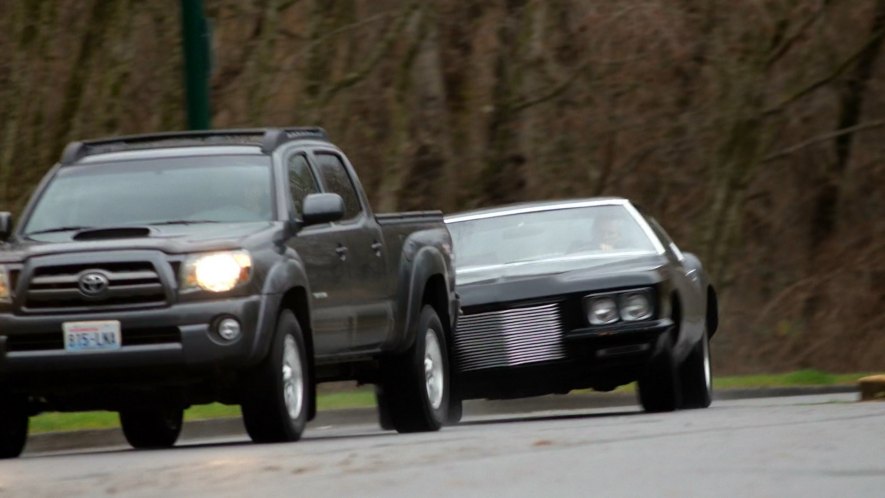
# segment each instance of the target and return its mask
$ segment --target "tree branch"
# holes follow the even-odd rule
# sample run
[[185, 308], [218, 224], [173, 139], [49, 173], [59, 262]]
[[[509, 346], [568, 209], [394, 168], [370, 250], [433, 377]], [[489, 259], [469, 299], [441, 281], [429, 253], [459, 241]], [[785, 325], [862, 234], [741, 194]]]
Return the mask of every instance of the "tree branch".
[[388, 52], [404, 29], [408, 20], [418, 8], [418, 2], [413, 2], [408, 5], [406, 9], [399, 18], [394, 26], [389, 29], [382, 39], [376, 45], [364, 64], [356, 70], [349, 73], [324, 91], [320, 100], [322, 106], [326, 105], [340, 92], [358, 83], [366, 77]]
[[830, 83], [840, 76], [847, 70], [860, 58], [870, 45], [874, 43], [885, 34], [885, 30], [881, 30], [876, 33], [865, 43], [848, 58], [838, 65], [834, 70], [783, 100], [779, 104], [769, 107], [761, 113], [765, 117], [781, 112], [785, 107], [797, 101], [810, 94], [816, 90]]
[[770, 162], [787, 156], [798, 151], [813, 145], [831, 140], [837, 137], [857, 132], [885, 127], [885, 120], [877, 120], [830, 132], [822, 134], [799, 143], [770, 154], [762, 158], [761, 163]]
[[548, 92], [537, 97], [522, 100], [508, 106], [512, 112], [516, 113], [538, 104], [548, 101], [557, 97], [565, 92], [589, 66], [591, 62], [587, 61], [577, 68], [572, 74], [557, 85]]
[[774, 49], [765, 62], [766, 71], [770, 69], [772, 65], [789, 52], [795, 44], [805, 33], [823, 14], [830, 5], [832, 0], [822, 0], [820, 7], [802, 23], [795, 32], [784, 40]]

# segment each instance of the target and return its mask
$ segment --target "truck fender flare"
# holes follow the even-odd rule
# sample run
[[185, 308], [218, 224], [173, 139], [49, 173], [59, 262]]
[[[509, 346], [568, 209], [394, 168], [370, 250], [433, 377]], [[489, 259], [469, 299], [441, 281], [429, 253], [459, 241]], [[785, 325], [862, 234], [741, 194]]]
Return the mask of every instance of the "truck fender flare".
[[[447, 276], [447, 268], [445, 260], [440, 250], [432, 246], [423, 246], [417, 250], [413, 257], [409, 258], [405, 253], [400, 266], [397, 300], [400, 305], [397, 314], [399, 319], [398, 323], [403, 325], [394, 334], [393, 351], [400, 352], [410, 348], [415, 338], [413, 332], [421, 313], [422, 301], [426, 285], [432, 276], [439, 275], [443, 277]], [[444, 277], [447, 295], [450, 295], [449, 283]], [[445, 322], [444, 316], [439, 318]], [[446, 329], [451, 324], [446, 323]]]
[[269, 353], [272, 337], [284, 295], [290, 290], [297, 287], [304, 287], [310, 302], [310, 288], [306, 273], [303, 266], [298, 260], [288, 259], [274, 265], [267, 273], [262, 291], [263, 298], [259, 312], [259, 321], [253, 341], [252, 349], [254, 357], [250, 359], [250, 363], [258, 363]]

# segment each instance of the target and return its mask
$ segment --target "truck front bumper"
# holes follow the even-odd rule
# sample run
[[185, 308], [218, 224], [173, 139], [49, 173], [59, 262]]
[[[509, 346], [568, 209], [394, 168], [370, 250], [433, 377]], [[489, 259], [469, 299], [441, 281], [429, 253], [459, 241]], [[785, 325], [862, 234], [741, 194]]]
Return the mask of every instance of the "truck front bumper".
[[[161, 308], [111, 312], [46, 315], [0, 314], [0, 381], [14, 381], [20, 377], [31, 378], [53, 373], [55, 377], [66, 372], [120, 372], [139, 370], [161, 370], [171, 367], [178, 371], [210, 370], [220, 367], [245, 367], [258, 362], [266, 353], [275, 318], [270, 310], [277, 308], [268, 302], [281, 297], [274, 295], [254, 296], [220, 300], [180, 303]], [[100, 321], [115, 320], [120, 321], [121, 347], [112, 351], [70, 352], [65, 349], [62, 329], [65, 322]], [[224, 341], [214, 330], [218, 321], [226, 316], [239, 320], [242, 334], [234, 341]]]

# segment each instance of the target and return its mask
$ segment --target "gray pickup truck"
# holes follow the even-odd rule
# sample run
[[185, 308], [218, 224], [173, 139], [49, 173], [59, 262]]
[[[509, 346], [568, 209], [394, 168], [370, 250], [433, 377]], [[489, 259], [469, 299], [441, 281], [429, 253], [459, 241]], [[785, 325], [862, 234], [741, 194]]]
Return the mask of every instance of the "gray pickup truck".
[[170, 447], [178, 439], [185, 407], [212, 402], [241, 405], [245, 426], [254, 442], [295, 441], [315, 413], [316, 383], [347, 380], [376, 384], [391, 426], [400, 432], [437, 430], [446, 421], [449, 399], [448, 347], [457, 310], [450, 237], [439, 211], [374, 215], [350, 163], [319, 127], [154, 134], [71, 143], [37, 188], [14, 230], [10, 213], [0, 213], [0, 395], [0, 457], [18, 457], [26, 442], [29, 417], [45, 411], [111, 410], [119, 412], [122, 430], [135, 448]]

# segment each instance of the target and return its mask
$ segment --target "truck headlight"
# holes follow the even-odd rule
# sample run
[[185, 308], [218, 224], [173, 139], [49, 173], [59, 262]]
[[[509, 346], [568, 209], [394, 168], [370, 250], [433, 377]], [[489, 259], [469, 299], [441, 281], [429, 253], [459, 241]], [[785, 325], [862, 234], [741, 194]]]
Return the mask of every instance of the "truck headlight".
[[11, 292], [9, 280], [8, 270], [4, 266], [0, 266], [0, 303], [11, 303]]
[[651, 304], [650, 295], [646, 292], [629, 292], [621, 295], [621, 301], [620, 316], [625, 321], [636, 321], [646, 319], [652, 316], [653, 309]]
[[252, 261], [248, 252], [241, 250], [201, 254], [189, 256], [182, 267], [182, 290], [202, 289], [213, 292], [223, 292], [231, 290], [237, 285], [248, 280], [252, 266]]
[[619, 319], [618, 307], [615, 299], [611, 296], [602, 296], [598, 297], [590, 297], [585, 300], [585, 308], [588, 322], [592, 325], [602, 325], [614, 323]]

